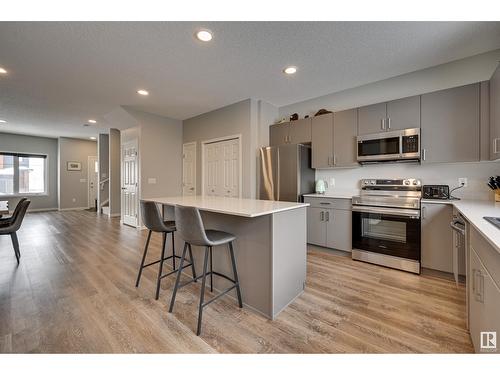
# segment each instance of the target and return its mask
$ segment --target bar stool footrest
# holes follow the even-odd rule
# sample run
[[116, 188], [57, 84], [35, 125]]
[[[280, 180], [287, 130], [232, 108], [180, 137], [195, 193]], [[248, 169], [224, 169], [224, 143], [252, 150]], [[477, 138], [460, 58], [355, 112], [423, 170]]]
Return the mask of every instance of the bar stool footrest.
[[[177, 268], [172, 271], [166, 274], [164, 274], [159, 278], [163, 278], [171, 275], [179, 271], [179, 268]], [[190, 263], [186, 265], [183, 265], [182, 269], [189, 267], [190, 267], [193, 265]], [[192, 281], [194, 281], [193, 279]]]
[[235, 284], [225, 290], [219, 294], [215, 296], [206, 302], [205, 301], [202, 305], [202, 309], [203, 308], [214, 301], [228, 293], [230, 291], [234, 289], [239, 285], [235, 283]]
[[[144, 265], [142, 268], [145, 268], [152, 265], [157, 264], [161, 261], [161, 259]], [[163, 258], [163, 261], [169, 260], [170, 259], [174, 257], [175, 256], [170, 255], [170, 256]], [[176, 260], [177, 259], [180, 259], [181, 257], [177, 255], [175, 255]]]

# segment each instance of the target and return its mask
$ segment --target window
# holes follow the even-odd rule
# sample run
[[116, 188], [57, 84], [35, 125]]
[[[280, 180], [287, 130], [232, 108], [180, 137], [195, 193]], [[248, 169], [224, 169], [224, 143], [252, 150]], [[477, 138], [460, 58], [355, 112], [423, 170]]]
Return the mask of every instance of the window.
[[41, 194], [46, 193], [46, 165], [47, 159], [46, 155], [36, 155], [5, 152], [0, 152], [0, 195], [28, 194]]

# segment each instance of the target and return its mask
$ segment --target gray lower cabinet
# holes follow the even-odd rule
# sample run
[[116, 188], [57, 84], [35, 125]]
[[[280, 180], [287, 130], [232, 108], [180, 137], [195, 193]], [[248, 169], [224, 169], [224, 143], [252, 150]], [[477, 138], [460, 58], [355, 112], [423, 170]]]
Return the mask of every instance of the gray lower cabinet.
[[312, 118], [312, 168], [352, 167], [359, 166], [356, 157], [357, 114], [357, 109], [352, 109], [323, 115]]
[[352, 211], [343, 209], [332, 209], [327, 211], [326, 216], [326, 247], [346, 251], [352, 251]]
[[352, 251], [352, 222], [351, 200], [347, 199], [305, 197], [304, 201], [310, 204], [307, 211], [307, 242], [316, 245], [346, 251]]
[[498, 335], [500, 335], [500, 254], [487, 243], [485, 239], [472, 228], [470, 246], [469, 257], [470, 261], [469, 272], [467, 276], [468, 294], [468, 311], [469, 329], [472, 341], [476, 352], [480, 352], [499, 353], [499, 347], [494, 348], [490, 341], [492, 337], [492, 332], [496, 332], [498, 346]]
[[386, 107], [386, 103], [379, 103], [358, 108], [358, 135], [361, 135], [375, 133], [385, 131], [385, 122], [387, 111]]
[[421, 238], [421, 266], [427, 268], [452, 273], [453, 271], [453, 233], [449, 223], [452, 221], [452, 214], [453, 210], [451, 205], [435, 203], [422, 203]]
[[300, 120], [270, 125], [269, 132], [270, 142], [270, 146], [278, 146], [287, 144], [311, 143], [311, 118], [309, 118]]
[[409, 97], [387, 102], [387, 111], [386, 130], [390, 131], [393, 130], [401, 130], [411, 128], [420, 128], [421, 124], [420, 111], [420, 96]]
[[496, 160], [500, 158], [500, 65], [496, 70], [491, 79], [489, 85], [489, 109], [490, 131], [490, 145], [489, 149], [490, 153], [490, 160]]
[[421, 129], [422, 163], [443, 162], [457, 162], [480, 161], [480, 84], [478, 83], [421, 95]]

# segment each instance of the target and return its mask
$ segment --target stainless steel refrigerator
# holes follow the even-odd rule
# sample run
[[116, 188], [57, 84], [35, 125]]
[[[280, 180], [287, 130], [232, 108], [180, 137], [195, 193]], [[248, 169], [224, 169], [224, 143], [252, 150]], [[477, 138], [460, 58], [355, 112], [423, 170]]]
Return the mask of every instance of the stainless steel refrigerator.
[[314, 193], [315, 174], [311, 166], [311, 149], [308, 145], [298, 145], [287, 145], [271, 147], [262, 147], [260, 150], [260, 170], [259, 193], [259, 199], [295, 202], [301, 202], [303, 194]]

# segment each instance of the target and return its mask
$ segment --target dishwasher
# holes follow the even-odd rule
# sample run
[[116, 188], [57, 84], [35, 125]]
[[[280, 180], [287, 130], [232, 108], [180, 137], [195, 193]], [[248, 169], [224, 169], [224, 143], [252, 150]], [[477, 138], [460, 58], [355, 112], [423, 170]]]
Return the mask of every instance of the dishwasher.
[[466, 238], [467, 226], [466, 221], [460, 213], [454, 209], [452, 221], [451, 221], [450, 225], [453, 231], [453, 272], [455, 280], [458, 285], [459, 282], [459, 275], [466, 275]]

